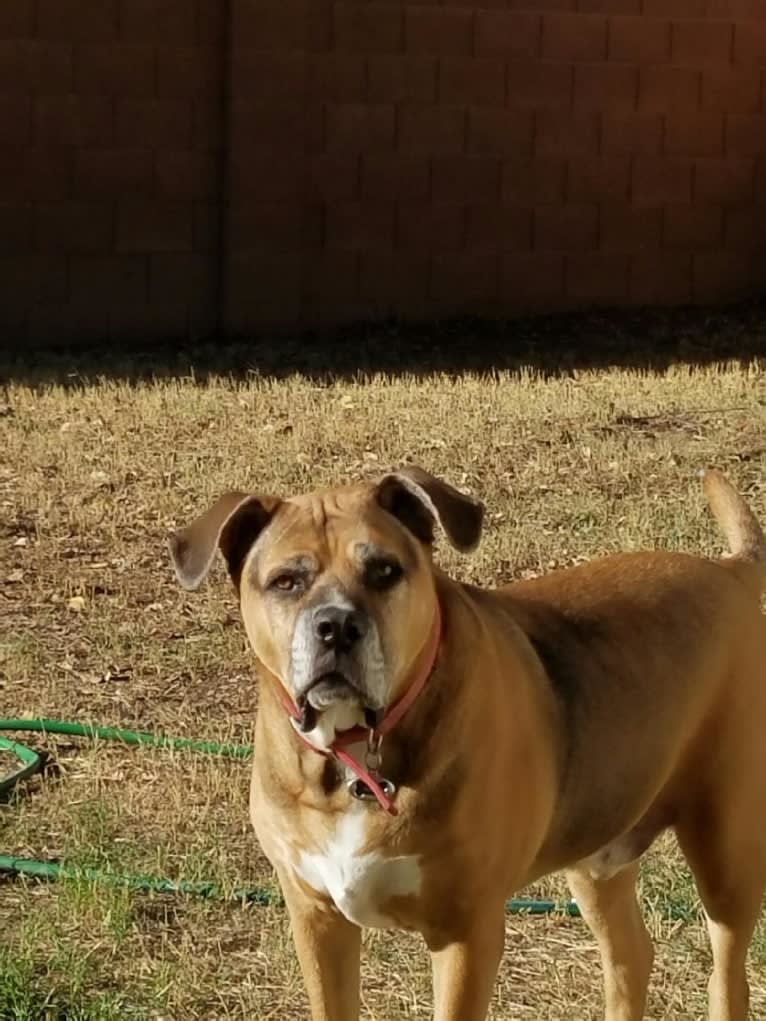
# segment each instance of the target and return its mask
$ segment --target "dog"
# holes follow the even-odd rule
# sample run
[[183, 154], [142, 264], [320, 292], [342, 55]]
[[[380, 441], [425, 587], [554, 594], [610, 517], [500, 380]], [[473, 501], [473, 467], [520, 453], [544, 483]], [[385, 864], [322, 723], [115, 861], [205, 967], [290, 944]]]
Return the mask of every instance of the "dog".
[[357, 1021], [360, 1009], [360, 940], [362, 927], [398, 928], [422, 932], [432, 957], [436, 1021], [478, 1021], [486, 1016], [504, 943], [505, 897], [549, 873], [564, 869], [573, 895], [601, 950], [607, 1021], [636, 1021], [643, 1017], [654, 952], [635, 896], [638, 860], [662, 831], [673, 829], [694, 875], [706, 915], [713, 955], [708, 1014], [713, 1021], [742, 1021], [748, 1014], [746, 958], [766, 882], [766, 630], [759, 602], [766, 580], [766, 540], [752, 512], [723, 475], [711, 469], [704, 476], [705, 493], [732, 552], [719, 562], [674, 552], [618, 554], [490, 591], [457, 582], [434, 566], [432, 551], [437, 524], [455, 549], [468, 553], [480, 540], [483, 504], [420, 469], [409, 467], [376, 481], [288, 498], [232, 492], [169, 541], [180, 585], [193, 590], [203, 581], [220, 549], [236, 590], [260, 679], [250, 810], [255, 832], [280, 881], [314, 1021]]

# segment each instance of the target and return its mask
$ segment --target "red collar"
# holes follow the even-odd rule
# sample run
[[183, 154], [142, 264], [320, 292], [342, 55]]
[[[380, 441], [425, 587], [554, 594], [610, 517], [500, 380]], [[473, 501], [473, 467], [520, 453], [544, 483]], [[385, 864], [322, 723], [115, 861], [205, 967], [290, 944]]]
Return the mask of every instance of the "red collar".
[[[431, 632], [428, 640], [427, 653], [423, 667], [415, 676], [407, 690], [387, 711], [375, 730], [362, 726], [357, 726], [345, 731], [337, 732], [335, 739], [327, 752], [313, 745], [297, 730], [298, 735], [308, 747], [320, 754], [332, 754], [345, 765], [368, 787], [384, 810], [393, 815], [397, 814], [396, 808], [388, 794], [383, 790], [372, 769], [367, 770], [345, 750], [346, 746], [363, 741], [379, 744], [384, 735], [392, 731], [410, 709], [423, 689], [433, 670], [442, 637], [442, 622], [440, 606], [437, 601]], [[300, 714], [294, 700], [280, 683], [279, 696], [285, 709], [293, 721], [300, 720]]]

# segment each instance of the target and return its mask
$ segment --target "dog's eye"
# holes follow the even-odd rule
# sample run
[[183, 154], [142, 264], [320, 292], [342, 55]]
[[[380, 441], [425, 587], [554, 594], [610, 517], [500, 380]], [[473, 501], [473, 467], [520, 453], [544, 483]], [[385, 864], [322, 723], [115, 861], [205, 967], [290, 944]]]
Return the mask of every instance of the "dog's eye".
[[369, 588], [381, 590], [391, 587], [402, 576], [403, 571], [400, 565], [394, 561], [388, 560], [378, 560], [369, 562], [365, 568], [365, 582]]
[[284, 573], [276, 576], [269, 584], [269, 588], [286, 593], [296, 592], [301, 586], [301, 579], [296, 575], [288, 573]]

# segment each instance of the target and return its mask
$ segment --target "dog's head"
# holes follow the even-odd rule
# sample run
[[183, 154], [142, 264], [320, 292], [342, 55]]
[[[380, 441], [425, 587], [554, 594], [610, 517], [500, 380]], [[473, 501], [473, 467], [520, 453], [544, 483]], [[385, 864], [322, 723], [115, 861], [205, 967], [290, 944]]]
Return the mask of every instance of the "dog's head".
[[248, 637], [258, 659], [286, 688], [303, 714], [306, 731], [313, 729], [319, 714], [342, 707], [343, 727], [376, 718], [397, 695], [429, 637], [435, 612], [435, 592], [430, 553], [438, 521], [454, 548], [467, 552], [478, 544], [483, 518], [483, 505], [420, 469], [408, 468], [376, 482], [323, 491], [288, 499], [234, 492], [225, 494], [213, 507], [187, 527], [171, 536], [170, 547], [177, 576], [184, 588], [195, 589], [205, 577], [219, 547], [238, 593]]

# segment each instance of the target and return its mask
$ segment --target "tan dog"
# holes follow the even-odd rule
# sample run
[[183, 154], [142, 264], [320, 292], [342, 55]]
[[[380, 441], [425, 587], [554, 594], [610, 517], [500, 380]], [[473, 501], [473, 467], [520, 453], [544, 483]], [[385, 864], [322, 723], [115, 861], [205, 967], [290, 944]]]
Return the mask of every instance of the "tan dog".
[[232, 492], [170, 541], [177, 575], [187, 589], [202, 582], [219, 547], [239, 593], [244, 622], [260, 668], [261, 691], [251, 798], [252, 824], [280, 879], [315, 1021], [355, 1021], [359, 1016], [360, 925], [421, 931], [432, 954], [436, 1019], [466, 1021], [485, 1018], [504, 940], [504, 900], [515, 891], [553, 870], [566, 869], [573, 894], [601, 949], [608, 1021], [635, 1021], [643, 1017], [653, 952], [634, 893], [639, 858], [662, 830], [672, 827], [692, 868], [707, 915], [713, 954], [709, 1016], [716, 1021], [740, 1021], [748, 1015], [746, 956], [766, 883], [766, 632], [758, 601], [766, 578], [764, 536], [744, 502], [719, 473], [706, 473], [705, 490], [734, 555], [721, 562], [665, 552], [618, 555], [490, 592], [459, 583], [432, 566], [431, 547], [437, 521], [455, 547], [467, 551], [479, 541], [482, 505], [415, 468], [371, 484], [318, 492], [287, 500]]

